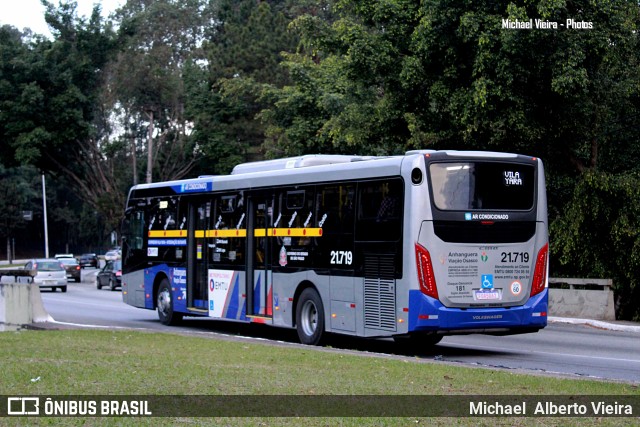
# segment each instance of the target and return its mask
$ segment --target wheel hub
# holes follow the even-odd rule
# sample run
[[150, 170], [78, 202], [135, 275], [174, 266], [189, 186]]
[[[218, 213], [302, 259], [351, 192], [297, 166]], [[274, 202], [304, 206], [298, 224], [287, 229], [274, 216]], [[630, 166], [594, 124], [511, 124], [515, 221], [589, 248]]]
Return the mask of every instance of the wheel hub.
[[168, 313], [169, 310], [171, 305], [171, 298], [170, 294], [167, 290], [163, 290], [158, 294], [157, 303], [158, 310], [163, 314]]
[[301, 319], [302, 327], [305, 333], [309, 336], [313, 335], [315, 332], [317, 327], [318, 317], [317, 309], [315, 305], [312, 301], [306, 301], [302, 308]]

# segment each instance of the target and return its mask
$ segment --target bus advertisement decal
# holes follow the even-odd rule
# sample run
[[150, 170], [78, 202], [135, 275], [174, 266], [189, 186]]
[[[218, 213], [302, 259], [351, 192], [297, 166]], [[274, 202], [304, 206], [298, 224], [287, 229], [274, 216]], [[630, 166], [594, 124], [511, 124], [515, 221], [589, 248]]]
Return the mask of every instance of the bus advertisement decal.
[[201, 192], [211, 192], [213, 188], [213, 182], [187, 182], [177, 185], [172, 185], [171, 187], [174, 192], [182, 194], [184, 193]]
[[187, 295], [186, 286], [187, 282], [186, 277], [186, 268], [173, 268], [171, 271], [171, 279], [175, 297], [174, 302], [174, 309], [179, 311], [186, 310]]
[[236, 274], [234, 271], [222, 270], [208, 270], [209, 317], [221, 318], [225, 315], [224, 310], [228, 303], [227, 298], [229, 294], [229, 290], [233, 287], [232, 284]]
[[285, 246], [283, 245], [279, 253], [279, 265], [283, 267], [287, 265], [288, 261], [287, 260], [287, 252]]

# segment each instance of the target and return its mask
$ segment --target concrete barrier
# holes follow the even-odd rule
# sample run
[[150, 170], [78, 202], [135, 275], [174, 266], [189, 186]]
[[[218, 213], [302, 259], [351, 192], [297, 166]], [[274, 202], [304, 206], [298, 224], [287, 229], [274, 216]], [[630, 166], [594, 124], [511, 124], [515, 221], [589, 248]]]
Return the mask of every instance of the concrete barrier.
[[615, 320], [615, 313], [614, 298], [611, 279], [560, 278], [549, 278], [549, 316], [591, 319], [598, 320]]
[[32, 284], [33, 277], [37, 272], [29, 270], [0, 270], [0, 324], [18, 326], [33, 323], [45, 322], [53, 320], [44, 307], [40, 293], [39, 286]]

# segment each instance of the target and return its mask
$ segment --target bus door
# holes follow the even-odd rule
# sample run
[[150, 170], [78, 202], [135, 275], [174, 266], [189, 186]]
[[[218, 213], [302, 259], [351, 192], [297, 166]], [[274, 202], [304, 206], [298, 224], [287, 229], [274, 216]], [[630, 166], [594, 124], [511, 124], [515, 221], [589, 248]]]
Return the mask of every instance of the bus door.
[[246, 292], [246, 310], [247, 316], [253, 316], [271, 318], [273, 314], [272, 309], [272, 276], [270, 260], [272, 256], [271, 239], [268, 239], [269, 229], [272, 225], [273, 207], [273, 195], [263, 194], [257, 194], [249, 197], [247, 210], [248, 214], [247, 227], [246, 272], [245, 286]]
[[210, 202], [205, 201], [196, 209], [197, 216], [195, 223], [202, 227], [195, 230], [194, 243], [191, 252], [196, 279], [195, 286], [200, 294], [206, 298], [206, 309], [209, 317], [243, 320], [245, 315], [244, 305], [245, 293], [244, 279], [246, 244], [246, 223], [247, 217], [243, 191], [214, 195]]
[[189, 253], [187, 267], [187, 306], [190, 311], [208, 311], [208, 261], [211, 257], [209, 253], [212, 249], [207, 240], [212, 220], [211, 221], [214, 204], [212, 200], [199, 200], [190, 204], [189, 209], [189, 236], [187, 244]]

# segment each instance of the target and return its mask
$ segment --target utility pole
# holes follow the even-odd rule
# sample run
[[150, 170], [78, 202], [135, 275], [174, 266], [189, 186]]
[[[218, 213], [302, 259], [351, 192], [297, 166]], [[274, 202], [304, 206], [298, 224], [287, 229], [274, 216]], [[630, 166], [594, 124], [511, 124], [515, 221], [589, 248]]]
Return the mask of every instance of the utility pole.
[[49, 258], [49, 250], [48, 235], [47, 212], [46, 199], [45, 176], [42, 172], [42, 181], [43, 203], [43, 212], [44, 228], [45, 250], [45, 258]]
[[147, 113], [149, 118], [148, 138], [147, 147], [147, 162], [146, 183], [152, 183], [153, 154], [153, 143], [154, 121], [154, 111], [150, 109]]

